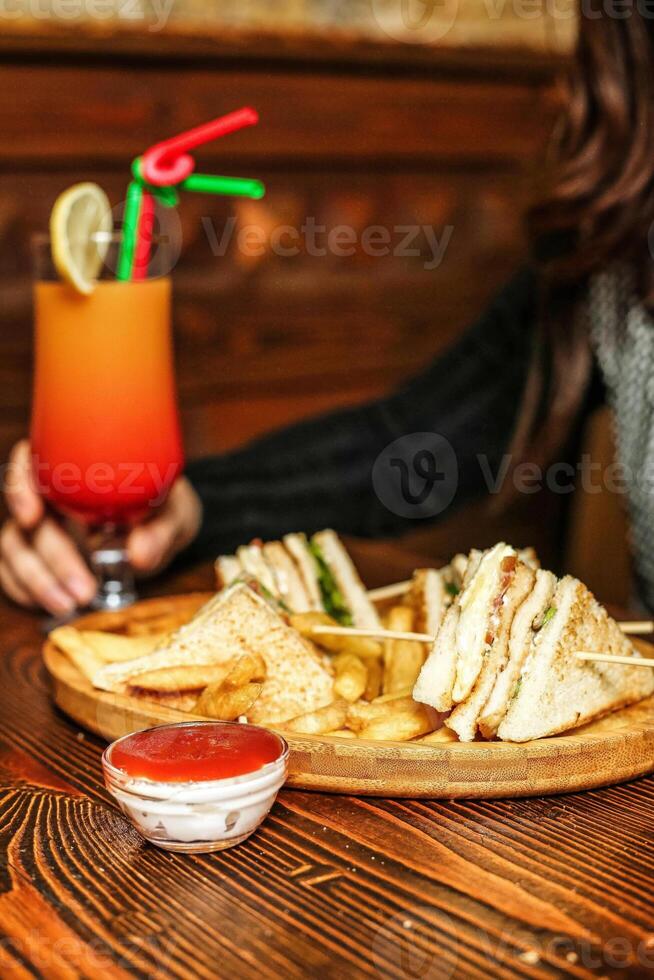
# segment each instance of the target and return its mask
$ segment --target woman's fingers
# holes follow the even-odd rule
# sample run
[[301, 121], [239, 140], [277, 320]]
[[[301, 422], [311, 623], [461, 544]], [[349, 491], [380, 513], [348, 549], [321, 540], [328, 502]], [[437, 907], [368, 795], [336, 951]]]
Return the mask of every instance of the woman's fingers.
[[134, 529], [130, 535], [128, 542], [128, 549], [130, 560], [136, 569], [143, 572], [153, 572], [164, 566], [183, 548], [190, 544], [198, 532], [201, 520], [201, 505], [198, 497], [188, 480], [182, 477], [174, 484], [164, 505], [154, 518]]
[[136, 528], [131, 534], [128, 543], [128, 552], [130, 561], [137, 570], [145, 572], [153, 572], [164, 565], [168, 556], [173, 553], [174, 545], [177, 534], [176, 524], [174, 515], [163, 512], [145, 524]]
[[[10, 459], [5, 488], [7, 501], [12, 517], [0, 531], [0, 585], [17, 603], [42, 605], [54, 614], [70, 613], [78, 605], [86, 605], [95, 595], [97, 584], [71, 538], [53, 519], [47, 516], [34, 484], [30, 445], [25, 439], [15, 446]], [[152, 572], [164, 567], [178, 551], [187, 546], [197, 534], [201, 521], [201, 504], [189, 481], [182, 476], [173, 486], [163, 507], [151, 520], [133, 530], [128, 541], [129, 558], [138, 571]]]
[[20, 526], [27, 529], [35, 527], [44, 514], [43, 502], [36, 489], [33, 476], [30, 443], [26, 440], [22, 440], [15, 445], [10, 455], [5, 482], [5, 492], [8, 508]]
[[79, 605], [87, 605], [97, 592], [97, 583], [71, 537], [51, 518], [46, 518], [31, 535], [31, 543], [34, 550], [57, 580]]
[[0, 587], [12, 600], [20, 605], [27, 607], [32, 607], [34, 602], [28, 591], [21, 586], [18, 580], [13, 574], [10, 568], [4, 561], [0, 559]]
[[[13, 520], [8, 520], [0, 533], [0, 563], [4, 570], [4, 578], [7, 584], [7, 591], [19, 602], [40, 605], [55, 615], [71, 613], [79, 601], [57, 577], [53, 569], [49, 566], [43, 553], [39, 551]], [[39, 545], [42, 549], [45, 536], [45, 554], [52, 556], [52, 549], [56, 539], [51, 529], [44, 535], [42, 525], [33, 537], [39, 537]], [[63, 574], [73, 566], [65, 563], [57, 566]]]
[[7, 565], [11, 573], [23, 591], [27, 592], [33, 603], [44, 607], [54, 614], [63, 614], [71, 612], [75, 606], [74, 598], [60, 585], [39, 556], [29, 545], [26, 538], [14, 521], [8, 521], [4, 526], [0, 535], [0, 552], [3, 563]]

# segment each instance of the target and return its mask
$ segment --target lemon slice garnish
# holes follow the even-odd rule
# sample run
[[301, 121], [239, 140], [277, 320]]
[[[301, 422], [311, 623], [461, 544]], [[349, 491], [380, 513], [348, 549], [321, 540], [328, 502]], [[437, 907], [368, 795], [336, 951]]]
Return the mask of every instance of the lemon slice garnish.
[[55, 266], [62, 279], [71, 284], [78, 293], [88, 295], [92, 292], [106, 256], [113, 227], [113, 220], [110, 203], [104, 191], [95, 183], [87, 182], [74, 185], [65, 191], [57, 198], [50, 217], [50, 232], [52, 255]]

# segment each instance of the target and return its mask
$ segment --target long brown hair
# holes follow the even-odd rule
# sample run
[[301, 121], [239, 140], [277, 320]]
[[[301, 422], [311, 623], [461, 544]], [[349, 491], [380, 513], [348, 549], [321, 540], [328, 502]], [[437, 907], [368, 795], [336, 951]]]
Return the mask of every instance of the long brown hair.
[[[547, 462], [563, 443], [580, 408], [592, 367], [587, 331], [581, 318], [575, 313], [589, 276], [618, 259], [628, 261], [634, 269], [641, 298], [654, 309], [654, 265], [649, 247], [654, 247], [654, 22], [641, 15], [639, 0], [626, 0], [613, 10], [604, 0], [584, 0], [576, 54], [568, 82], [566, 108], [554, 134], [545, 170], [545, 189], [528, 214], [528, 225], [541, 275], [541, 335], [526, 388], [524, 404], [511, 447], [515, 456]], [[549, 381], [544, 378], [542, 351], [547, 349], [550, 366]]]

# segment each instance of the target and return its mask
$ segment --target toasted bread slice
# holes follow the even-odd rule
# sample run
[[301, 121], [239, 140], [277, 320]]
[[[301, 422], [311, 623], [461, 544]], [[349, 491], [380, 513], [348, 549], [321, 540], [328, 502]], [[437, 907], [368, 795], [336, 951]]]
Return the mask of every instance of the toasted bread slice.
[[541, 567], [539, 558], [534, 546], [529, 546], [518, 551], [518, 556], [523, 563], [535, 570]]
[[575, 656], [576, 651], [599, 651], [621, 656], [639, 656], [636, 650], [617, 624], [583, 584], [569, 575], [559, 582], [553, 598], [554, 614], [536, 634], [521, 672], [515, 693], [498, 728], [498, 736], [504, 740], [521, 742], [556, 734], [572, 729], [609, 712], [654, 694], [654, 672], [641, 668], [615, 664], [579, 661]]
[[252, 542], [237, 549], [236, 555], [245, 573], [255, 579], [272, 595], [276, 598], [280, 598], [279, 589], [274, 570], [266, 559], [261, 544]]
[[312, 540], [318, 547], [351, 613], [353, 625], [360, 628], [378, 628], [381, 624], [378, 614], [347, 551], [334, 531], [328, 529], [314, 534]]
[[232, 555], [222, 555], [217, 558], [214, 566], [215, 570], [217, 589], [220, 590], [227, 587], [233, 583], [244, 571], [238, 558]]
[[493, 688], [478, 721], [480, 731], [485, 738], [491, 738], [495, 736], [500, 723], [506, 712], [536, 631], [536, 627], [540, 626], [546, 611], [550, 608], [557, 583], [556, 577], [553, 573], [537, 568], [533, 590], [516, 612], [511, 628], [508, 651], [508, 657], [505, 664], [498, 672]]
[[[453, 705], [453, 691], [458, 663], [457, 634], [460, 616], [460, 593], [446, 611], [432, 647], [418, 677], [413, 694], [414, 699], [431, 706], [440, 712], [450, 711]], [[464, 567], [462, 562], [459, 563], [459, 573], [463, 575], [461, 586], [462, 593], [473, 579], [484, 553], [473, 549], [467, 558]]]
[[173, 634], [167, 646], [147, 656], [102, 668], [93, 678], [94, 685], [104, 690], [125, 692], [138, 687], [138, 675], [160, 668], [184, 665], [221, 663], [248, 653], [259, 653], [267, 665], [267, 676], [260, 696], [248, 714], [248, 720], [255, 723], [274, 724], [327, 705], [333, 698], [333, 678], [329, 661], [284, 621], [267, 602], [242, 583], [238, 583], [210, 600], [190, 622]]
[[503, 575], [503, 563], [516, 561], [516, 551], [504, 543], [500, 543], [483, 554], [475, 571], [469, 561], [470, 574], [466, 573], [463, 589], [457, 598], [460, 613], [456, 640], [458, 652], [456, 678], [453, 690], [453, 701], [458, 704], [469, 696], [481, 672], [488, 645], [487, 635], [495, 632], [493, 620], [498, 617], [499, 610], [492, 605], [501, 590], [500, 585]]
[[289, 609], [296, 613], [302, 613], [312, 610], [312, 605], [306, 587], [295, 562], [281, 542], [275, 541], [263, 544], [263, 554], [269, 564], [274, 571], [279, 597]]
[[306, 591], [309, 603], [309, 611], [325, 611], [319, 584], [319, 571], [316, 561], [309, 551], [307, 539], [305, 533], [289, 533], [284, 536], [283, 543], [296, 565]]
[[[466, 573], [469, 557], [467, 554], [458, 553], [452, 558], [448, 567], [452, 583], [460, 590]], [[480, 554], [480, 552], [475, 551], [475, 554]]]
[[487, 636], [488, 643], [480, 672], [468, 697], [456, 706], [449, 717], [445, 720], [445, 724], [458, 735], [461, 741], [473, 741], [476, 735], [479, 717], [494, 686], [498, 674], [508, 659], [509, 640], [511, 627], [516, 612], [532, 590], [535, 576], [533, 570], [517, 560], [516, 565], [510, 572], [501, 572], [496, 586], [498, 591], [492, 602], [498, 613], [495, 621], [491, 620], [492, 635]]
[[456, 635], [460, 612], [457, 604], [452, 604], [447, 610], [440, 628], [426, 660], [422, 667], [413, 691], [414, 700], [429, 705], [440, 712], [448, 712], [452, 707], [452, 691], [456, 675], [457, 656]]
[[419, 632], [424, 632], [436, 637], [444, 618], [447, 609], [451, 603], [452, 597], [447, 590], [447, 584], [441, 570], [427, 568], [414, 571], [407, 603], [415, 610], [415, 629]]

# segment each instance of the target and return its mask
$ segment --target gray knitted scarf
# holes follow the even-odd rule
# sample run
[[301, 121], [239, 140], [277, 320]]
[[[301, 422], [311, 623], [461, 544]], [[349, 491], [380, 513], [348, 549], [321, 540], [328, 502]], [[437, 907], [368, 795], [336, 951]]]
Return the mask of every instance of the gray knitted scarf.
[[617, 266], [594, 276], [590, 284], [588, 310], [591, 340], [607, 389], [609, 405], [613, 410], [617, 456], [627, 489], [627, 501], [630, 521], [634, 567], [640, 597], [650, 610], [654, 610], [654, 321], [637, 297], [633, 273], [626, 267]]

